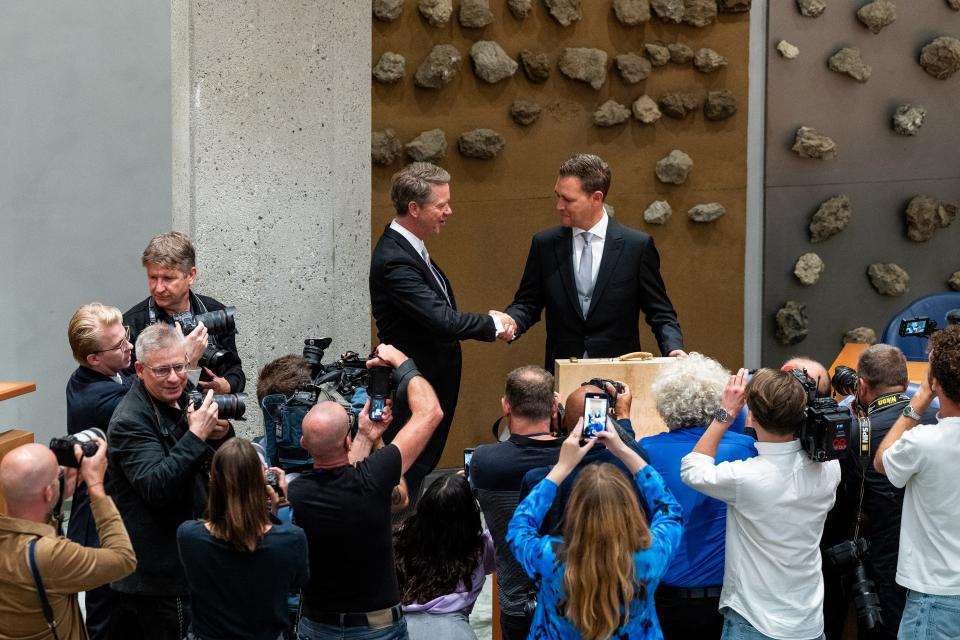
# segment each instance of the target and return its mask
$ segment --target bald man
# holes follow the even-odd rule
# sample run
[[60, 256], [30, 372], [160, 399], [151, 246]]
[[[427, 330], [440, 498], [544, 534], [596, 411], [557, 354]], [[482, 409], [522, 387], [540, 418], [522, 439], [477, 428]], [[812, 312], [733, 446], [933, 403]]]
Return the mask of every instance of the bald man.
[[301, 444], [313, 459], [314, 468], [289, 484], [289, 496], [296, 524], [306, 531], [310, 552], [311, 578], [302, 591], [303, 616], [298, 630], [303, 638], [328, 637], [324, 632], [379, 630], [383, 637], [406, 637], [394, 564], [390, 513], [393, 491], [429, 441], [443, 414], [433, 388], [420, 374], [412, 360], [392, 346], [380, 345], [367, 366], [390, 366], [398, 397], [406, 396], [411, 415], [389, 445], [370, 453], [390, 421], [374, 422], [369, 419], [368, 406], [360, 413], [356, 438], [352, 438], [346, 411], [337, 403], [323, 402], [313, 407], [303, 420]]
[[[36, 540], [36, 561], [52, 611], [53, 620], [60, 640], [84, 640], [87, 636], [76, 593], [95, 588], [130, 574], [137, 564], [131, 543], [114, 503], [104, 492], [103, 479], [107, 465], [106, 442], [96, 438], [99, 448], [94, 456], [81, 458], [79, 477], [87, 486], [91, 509], [102, 548], [88, 548], [59, 536], [50, 522], [52, 513], [60, 498], [60, 470], [55, 456], [48, 448], [39, 444], [24, 445], [9, 452], [0, 463], [0, 486], [7, 503], [7, 515], [0, 515], [0, 618], [3, 622], [0, 636], [14, 638], [45, 638], [49, 633], [29, 564], [25, 560], [30, 542]], [[64, 483], [67, 498], [77, 484], [76, 471], [69, 470]]]
[[806, 370], [808, 377], [816, 382], [817, 386], [817, 397], [830, 397], [832, 392], [832, 387], [829, 374], [825, 366], [817, 361], [806, 357], [793, 357], [785, 362], [782, 368], [786, 370], [790, 368], [797, 369]]

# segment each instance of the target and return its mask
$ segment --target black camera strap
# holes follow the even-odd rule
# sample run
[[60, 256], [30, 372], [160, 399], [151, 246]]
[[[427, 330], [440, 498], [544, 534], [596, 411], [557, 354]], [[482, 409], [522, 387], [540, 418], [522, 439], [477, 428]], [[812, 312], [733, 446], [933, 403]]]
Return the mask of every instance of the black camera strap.
[[39, 569], [36, 558], [36, 547], [39, 537], [35, 537], [28, 542], [28, 561], [37, 590], [38, 597], [40, 601], [43, 615], [51, 634], [55, 640], [59, 640], [56, 628], [56, 624], [52, 608], [49, 601]]

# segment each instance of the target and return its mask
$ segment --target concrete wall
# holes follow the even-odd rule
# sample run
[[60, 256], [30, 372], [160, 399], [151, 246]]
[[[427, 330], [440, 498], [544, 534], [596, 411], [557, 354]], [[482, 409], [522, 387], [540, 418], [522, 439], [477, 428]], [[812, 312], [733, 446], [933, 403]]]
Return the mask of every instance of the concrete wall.
[[36, 381], [37, 392], [0, 403], [0, 431], [13, 426], [35, 431], [40, 442], [66, 432], [64, 387], [74, 366], [65, 332], [70, 315], [83, 303], [98, 300], [125, 309], [146, 295], [145, 278], [138, 258], [148, 238], [170, 226], [171, 186], [169, 8], [164, 2], [34, 0], [30, 2], [4, 2], [0, 11], [0, 141], [0, 322], [4, 335], [0, 348], [0, 379]]
[[197, 248], [199, 277], [193, 289], [237, 306], [238, 345], [251, 392], [247, 423], [239, 428], [244, 435], [260, 434], [260, 415], [253, 397], [257, 372], [263, 364], [283, 354], [301, 351], [305, 337], [334, 337], [328, 360], [347, 349], [369, 351], [369, 303], [367, 285], [370, 244], [370, 99], [371, 13], [369, 4], [352, 0], [281, 3], [265, 0], [218, 3], [176, 0], [172, 1], [173, 100], [173, 227], [191, 233]]

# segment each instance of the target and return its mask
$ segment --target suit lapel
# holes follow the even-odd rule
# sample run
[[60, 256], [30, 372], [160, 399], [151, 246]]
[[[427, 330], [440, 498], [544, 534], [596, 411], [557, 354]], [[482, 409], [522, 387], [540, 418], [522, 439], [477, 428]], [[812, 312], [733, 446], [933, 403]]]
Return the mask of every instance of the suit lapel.
[[[441, 287], [420, 254], [416, 251], [408, 240], [399, 233], [392, 229], [387, 225], [384, 232], [384, 236], [390, 238], [405, 252], [410, 256], [421, 272], [425, 281], [435, 290], [442, 299], [447, 299]], [[456, 306], [449, 280], [436, 264], [431, 257], [431, 262], [443, 279], [450, 297], [451, 306], [456, 310]]]
[[573, 270], [573, 257], [572, 232], [570, 228], [560, 228], [554, 242], [555, 255], [563, 287], [567, 295], [568, 300], [579, 316], [582, 317], [582, 310], [579, 302]]
[[620, 226], [613, 219], [609, 218], [606, 236], [604, 240], [604, 247], [597, 277], [594, 287], [590, 306], [587, 315], [591, 313], [602, 296], [603, 291], [615, 270], [623, 249], [624, 241]]

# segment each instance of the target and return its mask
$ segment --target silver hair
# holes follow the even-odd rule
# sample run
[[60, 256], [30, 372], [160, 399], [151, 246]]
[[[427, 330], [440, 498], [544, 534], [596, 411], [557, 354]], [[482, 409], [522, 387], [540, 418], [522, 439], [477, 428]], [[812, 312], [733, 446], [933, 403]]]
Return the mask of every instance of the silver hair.
[[162, 323], [158, 323], [147, 327], [141, 332], [137, 338], [135, 348], [138, 360], [145, 361], [148, 359], [148, 354], [163, 349], [178, 347], [182, 349], [185, 348], [184, 338], [173, 328], [168, 325]]
[[708, 424], [713, 415], [720, 406], [722, 395], [730, 374], [720, 363], [699, 353], [693, 352], [688, 357], [678, 359], [661, 369], [652, 386], [652, 390], [658, 412], [671, 430], [689, 426]]

